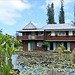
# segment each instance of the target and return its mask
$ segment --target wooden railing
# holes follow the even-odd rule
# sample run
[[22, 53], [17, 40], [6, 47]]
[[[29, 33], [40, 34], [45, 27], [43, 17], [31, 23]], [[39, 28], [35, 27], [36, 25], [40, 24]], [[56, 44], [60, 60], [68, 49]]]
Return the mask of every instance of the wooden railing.
[[71, 42], [71, 40], [75, 41], [75, 36], [46, 36], [46, 40], [51, 40], [49, 41], [57, 40], [61, 41], [63, 40], [66, 41], [64, 40], [68, 41], [70, 40]]
[[17, 40], [44, 40], [44, 36], [40, 36], [36, 35], [34, 36], [29, 36], [31, 37], [25, 36], [17, 36]]

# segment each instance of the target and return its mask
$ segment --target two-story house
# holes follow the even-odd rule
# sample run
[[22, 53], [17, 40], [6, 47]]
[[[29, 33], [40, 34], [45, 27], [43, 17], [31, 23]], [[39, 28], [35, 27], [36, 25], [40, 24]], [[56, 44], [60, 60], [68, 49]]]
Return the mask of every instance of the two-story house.
[[17, 38], [18, 40], [22, 40], [23, 48], [24, 51], [31, 51], [29, 50], [38, 51], [43, 51], [43, 47], [42, 49], [41, 44], [44, 40], [48, 42], [48, 46], [47, 50], [54, 50], [61, 45], [64, 45], [66, 49], [67, 50], [71, 50], [72, 51], [75, 47], [75, 26], [74, 26], [70, 24], [48, 24], [43, 27], [39, 29], [37, 29], [31, 22], [25, 26], [22, 30], [18, 31], [17, 30], [18, 35]]

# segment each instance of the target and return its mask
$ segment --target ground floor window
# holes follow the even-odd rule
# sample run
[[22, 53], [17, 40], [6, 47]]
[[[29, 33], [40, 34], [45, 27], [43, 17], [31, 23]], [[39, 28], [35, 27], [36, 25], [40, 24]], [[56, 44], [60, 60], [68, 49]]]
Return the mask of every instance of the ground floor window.
[[[70, 42], [48, 42], [48, 47], [47, 50], [55, 50], [56, 49], [56, 45], [57, 45], [57, 47], [60, 47], [60, 45], [64, 45], [64, 46], [66, 50], [70, 50]], [[59, 45], [59, 46], [58, 46]]]
[[50, 50], [55, 50], [56, 48], [56, 42], [50, 42]]
[[42, 42], [40, 41], [38, 42], [37, 43], [37, 47], [41, 47]]
[[65, 45], [64, 46], [66, 50], [70, 50], [70, 42], [61, 42], [61, 45]]

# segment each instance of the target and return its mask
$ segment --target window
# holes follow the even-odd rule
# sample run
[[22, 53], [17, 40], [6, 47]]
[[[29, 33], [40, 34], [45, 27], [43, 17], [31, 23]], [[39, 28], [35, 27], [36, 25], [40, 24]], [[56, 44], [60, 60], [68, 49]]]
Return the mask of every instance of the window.
[[56, 35], [59, 36], [66, 36], [66, 32], [62, 31], [64, 32], [60, 31], [62, 32], [56, 32]]
[[42, 32], [38, 32], [38, 36], [43, 36], [45, 34]]
[[50, 35], [51, 37], [51, 32], [47, 32], [49, 37]]
[[43, 42], [40, 41], [38, 42], [37, 43], [37, 47], [41, 47], [41, 43]]
[[42, 37], [44, 34], [42, 31], [41, 33]]
[[73, 36], [75, 36], [75, 31], [73, 31]]
[[41, 36], [41, 32], [38, 32], [38, 36]]

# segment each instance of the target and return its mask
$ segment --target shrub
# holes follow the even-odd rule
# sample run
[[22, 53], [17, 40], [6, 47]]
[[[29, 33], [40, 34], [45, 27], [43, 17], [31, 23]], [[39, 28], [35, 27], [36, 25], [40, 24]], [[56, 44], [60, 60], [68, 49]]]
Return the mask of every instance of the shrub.
[[48, 42], [46, 42], [44, 41], [41, 45], [43, 49], [43, 51], [46, 51], [48, 46]]
[[70, 53], [72, 51], [68, 50], [65, 50], [62, 52], [66, 53]]
[[44, 42], [41, 44], [43, 48], [43, 46], [49, 47], [48, 46], [48, 42]]
[[74, 63], [75, 65], [75, 48], [74, 48], [71, 54], [71, 59], [73, 64]]
[[60, 45], [61, 49], [64, 51], [66, 48], [65, 49], [64, 45]]
[[60, 47], [57, 48], [53, 51], [58, 53], [59, 53], [59, 54], [63, 52], [62, 48]]

